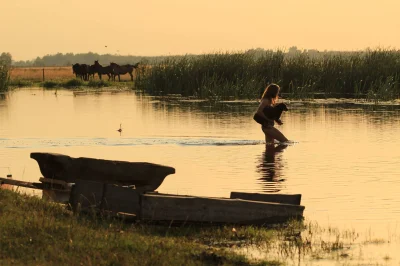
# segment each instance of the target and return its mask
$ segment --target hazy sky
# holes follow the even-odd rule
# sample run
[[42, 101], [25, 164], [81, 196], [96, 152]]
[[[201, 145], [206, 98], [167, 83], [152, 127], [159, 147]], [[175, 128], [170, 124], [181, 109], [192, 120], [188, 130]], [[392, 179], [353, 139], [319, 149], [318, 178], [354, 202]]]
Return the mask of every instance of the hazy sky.
[[272, 0], [200, 0], [120, 0], [116, 1], [68, 0], [6, 0], [1, 2], [0, 17], [0, 52], [10, 52], [15, 60], [30, 60], [43, 55], [60, 52], [84, 53], [89, 52], [128, 55], [159, 55], [237, 51], [242, 51], [253, 48], [276, 49], [286, 49], [292, 46], [296, 46], [301, 49], [336, 50], [363, 50], [367, 48], [400, 48], [400, 21], [399, 16], [400, 0]]

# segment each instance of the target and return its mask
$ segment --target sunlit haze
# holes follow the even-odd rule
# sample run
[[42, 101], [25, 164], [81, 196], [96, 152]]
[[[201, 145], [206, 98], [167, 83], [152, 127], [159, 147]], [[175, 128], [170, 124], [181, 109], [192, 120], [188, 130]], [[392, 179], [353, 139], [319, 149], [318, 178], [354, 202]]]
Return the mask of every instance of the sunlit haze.
[[214, 52], [241, 51], [254, 48], [275, 49], [286, 49], [294, 45], [301, 49], [336, 50], [363, 50], [367, 48], [400, 48], [400, 43], [398, 11], [400, 10], [400, 1], [396, 0], [367, 1], [355, 0], [350, 1], [290, 0], [251, 0], [247, 1], [227, 0], [205, 0], [199, 1], [177, 0], [148, 0], [144, 1], [126, 0], [113, 1], [71, 0], [66, 1], [58, 0], [21, 0], [17, 1], [2, 1], [0, 12], [0, 23], [1, 33], [0, 52], [10, 52], [14, 60], [30, 60], [43, 55], [59, 53], [85, 53], [90, 52], [102, 54], [139, 55], [144, 56], [185, 54], [189, 53], [196, 54]]

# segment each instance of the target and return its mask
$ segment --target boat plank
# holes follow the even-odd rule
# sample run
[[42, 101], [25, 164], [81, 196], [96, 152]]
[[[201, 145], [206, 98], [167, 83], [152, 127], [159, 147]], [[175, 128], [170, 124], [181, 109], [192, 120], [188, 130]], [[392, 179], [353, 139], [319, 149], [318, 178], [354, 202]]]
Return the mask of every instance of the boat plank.
[[301, 201], [301, 194], [273, 194], [255, 193], [235, 192], [231, 192], [230, 197], [232, 199], [241, 199], [254, 201], [271, 202], [290, 204], [296, 205], [300, 205]]
[[128, 213], [136, 215], [139, 215], [140, 211], [140, 201], [139, 203], [140, 197], [139, 192], [135, 189], [124, 187], [119, 186], [111, 184], [106, 184], [104, 187], [103, 197], [102, 195], [100, 210], [110, 211], [114, 213]]
[[100, 207], [101, 201], [103, 195], [104, 185], [103, 183], [96, 182], [84, 180], [76, 180], [75, 184], [72, 188], [70, 194], [69, 202], [71, 205], [74, 212], [79, 211], [87, 211], [95, 209]]
[[185, 197], [159, 195], [155, 194], [143, 194], [141, 197], [141, 214], [140, 216], [142, 220], [159, 221], [175, 221], [227, 223], [241, 224], [270, 223], [284, 221], [292, 217], [303, 217], [304, 206], [296, 205], [244, 200], [238, 199], [210, 198], [183, 196]]
[[31, 182], [17, 180], [5, 178], [1, 178], [0, 176], [0, 185], [6, 184], [9, 185], [24, 187], [29, 188], [38, 189], [42, 189], [43, 185], [44, 184]]

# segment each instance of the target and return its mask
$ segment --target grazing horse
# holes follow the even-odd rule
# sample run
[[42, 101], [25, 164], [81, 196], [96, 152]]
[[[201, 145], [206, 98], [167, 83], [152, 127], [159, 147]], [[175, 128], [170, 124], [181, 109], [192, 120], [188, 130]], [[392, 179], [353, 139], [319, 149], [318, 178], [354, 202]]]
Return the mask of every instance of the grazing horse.
[[104, 67], [98, 63], [98, 60], [96, 60], [92, 66], [93, 66], [93, 70], [98, 73], [100, 81], [102, 79], [101, 76], [102, 74], [106, 74], [108, 76], [108, 80], [110, 80], [112, 72], [112, 68], [110, 66], [106, 66]]
[[79, 64], [77, 63], [73, 65], [72, 64], [73, 74], [77, 75], [76, 76], [76, 78], [80, 77], [83, 80], [88, 80], [89, 68], [90, 66], [86, 64]]
[[133, 81], [133, 70], [138, 68], [139, 64], [139, 63], [134, 64], [136, 65], [125, 64], [127, 65], [121, 65], [121, 66], [115, 63], [110, 63], [110, 67], [112, 68], [112, 74], [114, 82], [115, 80], [115, 76], [118, 76], [119, 82], [120, 80], [120, 75], [129, 74], [131, 78], [131, 81]]

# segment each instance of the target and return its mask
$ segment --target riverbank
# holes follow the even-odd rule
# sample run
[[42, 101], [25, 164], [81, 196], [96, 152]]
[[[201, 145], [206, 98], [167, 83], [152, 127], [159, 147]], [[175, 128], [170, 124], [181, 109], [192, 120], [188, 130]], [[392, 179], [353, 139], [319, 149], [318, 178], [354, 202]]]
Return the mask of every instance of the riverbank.
[[[252, 262], [243, 256], [223, 248], [214, 247], [207, 243], [220, 242], [229, 239], [237, 240], [236, 235], [226, 227], [220, 228], [196, 228], [188, 226], [176, 228], [171, 227], [140, 224], [131, 224], [105, 217], [85, 216], [75, 216], [62, 205], [47, 202], [36, 197], [27, 196], [8, 190], [0, 189], [0, 226], [3, 230], [0, 240], [0, 264], [5, 265], [13, 264], [62, 265], [206, 265], [276, 265], [280, 263], [266, 261]], [[261, 230], [258, 235], [266, 239], [272, 238], [272, 233], [267, 230]], [[249, 229], [245, 229], [249, 239], [254, 237]]]
[[[95, 214], [85, 215], [72, 213], [67, 206], [46, 201], [34, 196], [29, 196], [13, 191], [9, 189], [0, 189], [0, 226], [3, 230], [0, 240], [0, 264], [5, 265], [13, 264], [18, 265], [34, 264], [39, 265], [239, 265], [291, 265], [298, 261], [314, 262], [323, 260], [326, 265], [341, 263], [349, 266], [353, 262], [371, 261], [388, 263], [394, 259], [389, 248], [387, 240], [370, 238], [360, 241], [360, 235], [354, 230], [340, 231], [332, 227], [324, 228], [313, 222], [301, 222], [293, 221], [286, 224], [267, 227], [241, 226], [225, 225], [226, 226], [194, 225], [171, 226], [171, 224], [159, 224], [129, 223], [121, 220]], [[374, 253], [363, 253], [368, 250], [381, 250], [383, 245], [387, 253], [382, 257], [377, 254], [371, 258]]]

